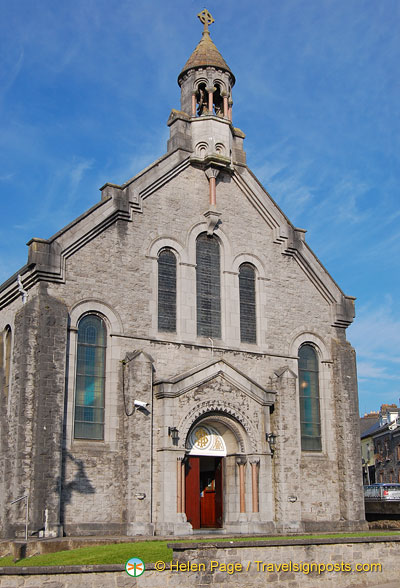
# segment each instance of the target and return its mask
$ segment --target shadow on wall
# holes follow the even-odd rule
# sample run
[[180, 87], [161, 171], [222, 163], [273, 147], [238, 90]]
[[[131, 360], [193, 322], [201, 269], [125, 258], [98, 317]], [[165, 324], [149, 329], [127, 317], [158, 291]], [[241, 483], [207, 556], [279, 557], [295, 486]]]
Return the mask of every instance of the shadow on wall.
[[65, 476], [58, 480], [55, 489], [58, 493], [61, 484], [61, 494], [60, 517], [61, 524], [64, 524], [65, 506], [71, 503], [72, 495], [75, 492], [82, 494], [95, 494], [95, 489], [92, 485], [86, 473], [83, 460], [75, 458], [72, 454], [67, 451], [64, 455], [63, 462], [64, 462], [63, 469], [65, 473], [65, 462], [69, 459], [75, 464], [76, 468], [75, 474], [73, 480], [67, 483], [65, 481]]

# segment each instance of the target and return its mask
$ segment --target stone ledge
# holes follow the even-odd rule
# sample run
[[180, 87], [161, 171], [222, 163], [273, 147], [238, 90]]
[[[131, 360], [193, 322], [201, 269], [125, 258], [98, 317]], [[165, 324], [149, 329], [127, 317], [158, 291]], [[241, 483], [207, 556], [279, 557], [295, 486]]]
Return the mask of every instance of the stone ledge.
[[323, 538], [317, 539], [313, 538], [307, 539], [294, 539], [258, 541], [218, 541], [205, 543], [201, 542], [193, 543], [168, 543], [167, 547], [171, 548], [175, 551], [193, 550], [197, 549], [202, 550], [213, 548], [221, 549], [236, 548], [271, 547], [309, 545], [325, 545], [362, 543], [381, 543], [400, 542], [400, 535], [385, 535], [383, 536], [334, 538]]
[[111, 564], [109, 565], [86, 565], [78, 566], [80, 565], [72, 566], [34, 566], [20, 567], [16, 566], [0, 567], [0, 575], [39, 575], [68, 574], [102, 572], [116, 572], [125, 570], [125, 566], [122, 564]]
[[[92, 565], [52, 566], [8, 566], [0, 567], [0, 577], [8, 575], [18, 576], [39, 575], [50, 575], [92, 573], [112, 573], [125, 571], [125, 564], [94, 564]], [[155, 563], [145, 563], [146, 571], [155, 571]], [[165, 571], [169, 570], [169, 565], [167, 562]]]

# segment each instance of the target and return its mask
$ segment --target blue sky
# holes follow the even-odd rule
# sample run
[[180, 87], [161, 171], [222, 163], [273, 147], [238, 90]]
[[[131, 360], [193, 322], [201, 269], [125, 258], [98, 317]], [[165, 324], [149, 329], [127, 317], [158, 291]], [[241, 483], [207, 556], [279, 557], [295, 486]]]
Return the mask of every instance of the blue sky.
[[249, 165], [295, 226], [307, 229], [307, 241], [345, 293], [356, 297], [357, 318], [347, 333], [358, 354], [360, 412], [375, 410], [384, 402], [398, 402], [400, 395], [400, 189], [400, 73], [400, 3], [396, 0], [263, 0], [201, 3], [193, 1], [73, 0], [66, 2], [19, 0], [0, 3], [0, 201], [0, 283], [26, 262], [26, 242], [32, 237], [47, 238], [99, 200], [99, 188], [106, 182], [123, 183], [165, 152], [168, 130], [166, 124], [171, 108], [180, 108], [177, 75], [201, 37], [201, 26], [195, 15], [206, 6], [216, 19], [211, 28], [211, 36], [235, 75], [233, 122], [247, 134], [245, 145]]

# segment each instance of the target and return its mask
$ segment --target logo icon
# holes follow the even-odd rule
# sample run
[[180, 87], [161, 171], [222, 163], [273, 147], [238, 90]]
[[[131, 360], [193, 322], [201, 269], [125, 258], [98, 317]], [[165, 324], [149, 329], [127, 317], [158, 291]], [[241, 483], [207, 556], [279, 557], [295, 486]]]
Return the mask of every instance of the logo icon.
[[128, 560], [125, 565], [125, 569], [128, 575], [135, 577], [141, 576], [145, 570], [145, 565], [143, 561], [139, 558], [135, 557]]

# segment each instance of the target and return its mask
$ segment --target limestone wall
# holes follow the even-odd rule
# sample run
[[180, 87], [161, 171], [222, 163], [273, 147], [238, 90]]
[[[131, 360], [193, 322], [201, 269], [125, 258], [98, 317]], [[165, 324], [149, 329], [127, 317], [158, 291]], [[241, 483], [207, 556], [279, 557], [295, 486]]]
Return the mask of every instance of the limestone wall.
[[[171, 571], [169, 563], [164, 567], [162, 562], [147, 565], [144, 574], [138, 578], [128, 577], [122, 565], [106, 566], [75, 566], [67, 568], [0, 568], [0, 588], [47, 586], [51, 588], [98, 588], [136, 587], [149, 588], [211, 586], [218, 588], [228, 585], [234, 586], [284, 588], [313, 588], [317, 587], [336, 588], [397, 588], [400, 571], [400, 537], [344, 539], [322, 539], [314, 544], [309, 540], [262, 542], [248, 542], [205, 544], [175, 544]], [[132, 557], [134, 557], [134, 545], [132, 545]]]

